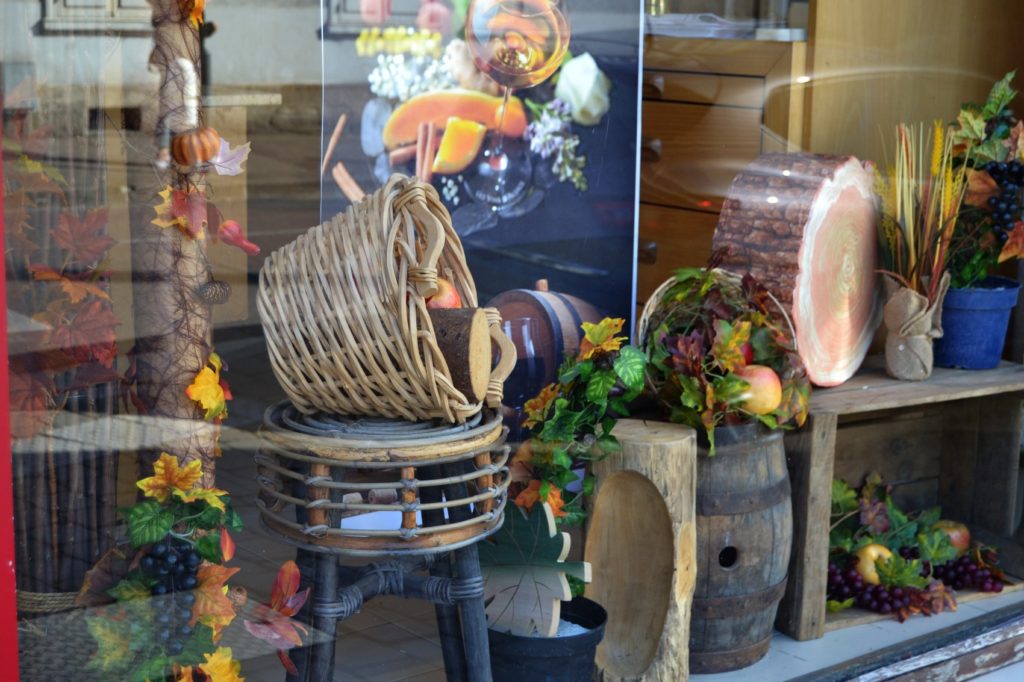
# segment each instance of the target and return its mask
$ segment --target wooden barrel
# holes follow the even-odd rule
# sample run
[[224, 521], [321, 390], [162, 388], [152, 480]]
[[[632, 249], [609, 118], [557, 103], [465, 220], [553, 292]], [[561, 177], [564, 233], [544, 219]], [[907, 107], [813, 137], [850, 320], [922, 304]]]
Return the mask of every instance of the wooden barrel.
[[785, 590], [792, 543], [792, 513], [789, 480], [781, 431], [768, 432], [756, 424], [715, 429], [716, 455], [710, 458], [702, 445], [697, 464], [697, 582], [694, 594], [690, 636], [690, 674], [724, 672], [749, 666], [768, 653], [777, 608]]
[[[556, 380], [558, 369], [567, 353], [575, 354], [578, 350], [582, 336], [581, 323], [586, 322], [598, 323], [604, 315], [597, 307], [577, 297], [549, 290], [547, 279], [536, 281], [534, 290], [518, 289], [502, 292], [489, 301], [486, 307], [498, 309], [504, 321], [509, 322], [521, 318], [531, 318], [536, 320], [536, 335], [532, 340], [532, 350], [520, 347], [521, 340], [514, 337], [520, 362], [526, 362], [530, 358], [536, 358], [543, 364], [542, 372], [530, 372], [537, 382], [537, 389]], [[506, 395], [511, 394], [507, 386]], [[513, 370], [513, 379], [517, 373]]]

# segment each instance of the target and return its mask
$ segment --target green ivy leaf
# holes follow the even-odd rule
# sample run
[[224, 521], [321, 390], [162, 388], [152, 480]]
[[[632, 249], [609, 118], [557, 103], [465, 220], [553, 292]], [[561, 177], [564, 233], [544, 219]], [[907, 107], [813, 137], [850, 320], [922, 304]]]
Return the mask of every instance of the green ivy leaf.
[[136, 577], [132, 578], [125, 578], [107, 591], [111, 597], [120, 602], [124, 602], [142, 599], [149, 599], [151, 596], [151, 588], [154, 581], [141, 577]]
[[840, 479], [833, 479], [831, 496], [832, 512], [832, 516], [843, 516], [859, 508], [857, 492], [847, 483]]
[[967, 107], [963, 107], [960, 112], [957, 120], [959, 128], [954, 134], [954, 141], [975, 144], [979, 143], [985, 139], [985, 131], [986, 123], [985, 119], [978, 110]]
[[172, 528], [174, 521], [173, 515], [154, 500], [148, 500], [121, 510], [128, 524], [129, 534], [133, 547], [137, 548], [162, 540]]
[[644, 372], [646, 364], [646, 358], [643, 352], [632, 346], [625, 346], [620, 349], [618, 357], [613, 361], [613, 367], [616, 374], [626, 387], [633, 390], [642, 389], [644, 381]]
[[189, 516], [196, 516], [190, 522], [192, 527], [204, 530], [214, 530], [219, 528], [226, 523], [226, 513], [216, 509], [203, 502], [189, 504]]
[[583, 494], [588, 496], [593, 494], [595, 486], [595, 477], [591, 475], [587, 475], [583, 480], [582, 485]]
[[693, 409], [701, 409], [704, 405], [704, 393], [697, 378], [689, 376], [679, 376], [679, 381], [682, 392], [680, 398], [681, 404], [685, 407]]
[[827, 601], [827, 609], [828, 613], [838, 613], [853, 606], [856, 599], [852, 597], [844, 601], [830, 600]]
[[598, 437], [597, 442], [598, 445], [605, 455], [615, 454], [622, 451], [621, 443], [610, 432]]
[[131, 678], [131, 682], [148, 682], [151, 680], [162, 680], [169, 676], [170, 672], [171, 660], [165, 654], [160, 654], [142, 663], [134, 669]]
[[194, 627], [192, 635], [187, 639], [183, 651], [173, 659], [179, 664], [185, 666], [194, 666], [205, 661], [204, 654], [212, 653], [215, 648], [212, 629], [208, 626], [198, 623]]
[[1010, 84], [1015, 76], [1015, 71], [1010, 71], [999, 81], [995, 83], [990, 91], [987, 101], [982, 110], [982, 115], [985, 119], [989, 119], [993, 118], [999, 114], [1007, 107], [1017, 94], [1017, 91], [1012, 88]]
[[552, 458], [552, 463], [555, 465], [564, 469], [570, 469], [572, 465], [572, 460], [569, 456], [564, 448], [558, 447], [553, 449]]
[[884, 561], [875, 561], [875, 566], [878, 572], [880, 582], [885, 585], [894, 587], [898, 586], [903, 587], [910, 586], [924, 589], [928, 584], [928, 579], [920, 575], [921, 569], [921, 560], [905, 560], [898, 554], [894, 554]]
[[922, 560], [928, 561], [934, 566], [943, 564], [956, 558], [958, 553], [956, 548], [952, 544], [947, 534], [941, 530], [930, 530], [919, 533], [916, 538]]
[[1006, 160], [1007, 152], [1007, 147], [1003, 144], [1003, 140], [997, 137], [993, 137], [974, 147], [970, 154], [971, 158], [977, 163], [981, 164], [993, 161], [1000, 162]]
[[605, 403], [608, 398], [608, 394], [615, 385], [617, 381], [614, 371], [609, 370], [594, 371], [587, 385], [585, 396], [588, 401], [596, 403]]
[[223, 559], [220, 547], [220, 532], [214, 531], [199, 538], [195, 545], [197, 553], [205, 560], [216, 564], [222, 563]]
[[712, 386], [714, 390], [715, 399], [717, 403], [732, 404], [738, 402], [747, 394], [750, 389], [749, 383], [735, 374], [728, 374], [722, 377], [715, 377], [712, 381]]
[[228, 504], [223, 523], [228, 529], [236, 532], [243, 530], [244, 524], [240, 515], [236, 512], [231, 504]]

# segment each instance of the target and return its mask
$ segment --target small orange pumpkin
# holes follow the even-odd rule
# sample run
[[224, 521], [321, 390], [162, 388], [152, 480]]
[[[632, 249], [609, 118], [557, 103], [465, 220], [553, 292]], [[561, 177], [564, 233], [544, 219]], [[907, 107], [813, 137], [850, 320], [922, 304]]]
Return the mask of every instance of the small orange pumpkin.
[[190, 167], [205, 163], [218, 154], [220, 145], [220, 137], [217, 131], [211, 127], [203, 127], [177, 134], [172, 140], [171, 149], [172, 158], [181, 166]]

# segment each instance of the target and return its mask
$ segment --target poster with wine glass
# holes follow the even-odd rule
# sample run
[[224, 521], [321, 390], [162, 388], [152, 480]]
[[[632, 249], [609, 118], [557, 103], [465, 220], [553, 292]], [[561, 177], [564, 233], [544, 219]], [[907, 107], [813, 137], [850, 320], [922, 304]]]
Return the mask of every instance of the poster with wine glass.
[[577, 344], [580, 324], [607, 316], [626, 318], [627, 329], [633, 316], [638, 157], [639, 61], [643, 4], [632, 0], [421, 0], [395, 4], [390, 0], [359, 0], [358, 30], [325, 36], [321, 214], [325, 221], [384, 184], [393, 172], [414, 175], [433, 185], [447, 208], [464, 247], [482, 303], [500, 307], [506, 332], [516, 344], [520, 360], [505, 389], [505, 404], [515, 410], [555, 378], [563, 356]]

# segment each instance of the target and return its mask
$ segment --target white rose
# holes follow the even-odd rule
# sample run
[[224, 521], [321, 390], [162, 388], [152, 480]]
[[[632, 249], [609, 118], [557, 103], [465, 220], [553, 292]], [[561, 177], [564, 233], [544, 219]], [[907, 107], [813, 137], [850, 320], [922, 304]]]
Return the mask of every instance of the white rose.
[[576, 123], [587, 126], [597, 125], [610, 108], [610, 97], [611, 81], [603, 74], [590, 54], [585, 53], [573, 58], [562, 66], [555, 92], [556, 97], [566, 102], [571, 106], [573, 119]]

